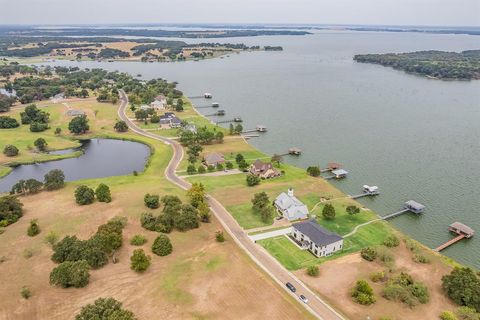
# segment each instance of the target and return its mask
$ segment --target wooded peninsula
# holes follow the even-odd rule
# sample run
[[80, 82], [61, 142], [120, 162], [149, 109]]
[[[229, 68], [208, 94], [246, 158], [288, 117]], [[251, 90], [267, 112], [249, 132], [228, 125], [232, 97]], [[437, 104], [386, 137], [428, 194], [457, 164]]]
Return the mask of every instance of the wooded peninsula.
[[467, 80], [480, 79], [480, 50], [473, 50], [463, 51], [459, 53], [456, 52], [432, 51], [421, 51], [406, 53], [366, 54], [355, 55], [353, 59], [357, 62], [378, 64], [400, 70], [410, 73], [423, 75], [432, 78], [447, 80]]

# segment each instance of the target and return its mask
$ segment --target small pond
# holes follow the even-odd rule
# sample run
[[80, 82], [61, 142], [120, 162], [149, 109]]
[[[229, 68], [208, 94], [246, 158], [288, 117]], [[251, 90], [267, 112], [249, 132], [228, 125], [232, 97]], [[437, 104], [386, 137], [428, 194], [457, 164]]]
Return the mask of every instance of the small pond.
[[[12, 172], [6, 176], [0, 179], [0, 192], [8, 192], [14, 184], [20, 180], [26, 180], [32, 178], [42, 181], [45, 174], [53, 169], [59, 169], [63, 171], [67, 181], [72, 181], [91, 178], [97, 178], [131, 174], [134, 170], [139, 172], [143, 171], [146, 163], [150, 155], [150, 151], [149, 147], [141, 143], [128, 141], [109, 139], [92, 139], [83, 142], [80, 149], [84, 152], [80, 157], [19, 166], [14, 168]], [[60, 154], [74, 152], [79, 149], [71, 149], [69, 150], [62, 150]], [[59, 154], [57, 151], [52, 153]]]

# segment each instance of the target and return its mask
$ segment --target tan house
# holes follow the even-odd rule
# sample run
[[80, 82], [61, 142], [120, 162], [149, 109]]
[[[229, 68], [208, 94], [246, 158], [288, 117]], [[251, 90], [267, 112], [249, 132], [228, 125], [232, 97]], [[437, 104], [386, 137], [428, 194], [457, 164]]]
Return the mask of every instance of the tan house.
[[224, 164], [225, 162], [224, 155], [220, 153], [209, 153], [204, 156], [204, 158], [203, 162], [205, 166], [216, 166], [219, 164]]
[[282, 174], [276, 169], [275, 169], [271, 163], [266, 163], [258, 159], [253, 163], [252, 163], [249, 169], [249, 172], [263, 179], [268, 179], [280, 176]]

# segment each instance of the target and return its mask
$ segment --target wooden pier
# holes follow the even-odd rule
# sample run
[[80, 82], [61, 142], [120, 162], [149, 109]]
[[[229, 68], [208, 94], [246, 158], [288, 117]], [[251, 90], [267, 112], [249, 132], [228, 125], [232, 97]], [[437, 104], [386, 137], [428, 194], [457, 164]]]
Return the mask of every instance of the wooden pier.
[[224, 120], [216, 122], [216, 124], [227, 123], [239, 123], [243, 121], [241, 118], [237, 117], [232, 119], [226, 120]]
[[342, 165], [338, 163], [333, 162], [329, 162], [326, 168], [320, 170], [321, 173], [328, 172], [332, 172], [330, 171], [341, 169], [342, 167]]
[[258, 132], [262, 133], [267, 131], [267, 128], [266, 127], [261, 125], [256, 125], [258, 126], [254, 129], [251, 129], [243, 131], [242, 134], [247, 133]]
[[298, 156], [301, 155], [302, 151], [301, 149], [297, 148], [290, 148], [287, 153], [280, 154], [277, 156], [281, 156], [292, 155]]
[[455, 238], [451, 239], [443, 244], [434, 249], [434, 251], [439, 252], [443, 250], [461, 240], [465, 238], [470, 238], [474, 236], [475, 231], [471, 228], [464, 224], [459, 222], [453, 222], [448, 228], [449, 231], [458, 235]]

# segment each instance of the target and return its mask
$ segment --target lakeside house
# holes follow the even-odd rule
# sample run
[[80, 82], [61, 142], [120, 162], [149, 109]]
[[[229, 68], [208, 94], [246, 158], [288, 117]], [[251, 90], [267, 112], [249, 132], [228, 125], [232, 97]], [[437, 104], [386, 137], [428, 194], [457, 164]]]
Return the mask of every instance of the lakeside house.
[[255, 162], [250, 165], [249, 171], [250, 173], [259, 177], [263, 179], [268, 179], [280, 176], [282, 174], [270, 163], [266, 163], [258, 159]]
[[167, 104], [167, 100], [165, 96], [161, 95], [160, 95], [155, 98], [155, 99], [150, 105], [150, 107], [156, 110], [163, 110], [165, 109]]
[[182, 125], [182, 120], [177, 117], [176, 116], [173, 112], [167, 112], [165, 113], [159, 117], [159, 122], [160, 126], [166, 126], [169, 128], [180, 128]]
[[290, 221], [304, 219], [308, 218], [309, 211], [306, 205], [302, 203], [299, 199], [294, 196], [294, 191], [290, 188], [287, 193], [283, 192], [275, 199], [274, 204], [276, 208], [283, 216], [285, 218]]
[[223, 154], [219, 153], [209, 153], [204, 156], [203, 162], [205, 166], [212, 166], [216, 167], [219, 164], [223, 164], [225, 163], [225, 159]]
[[317, 257], [322, 257], [329, 256], [343, 248], [343, 238], [337, 234], [329, 231], [320, 226], [313, 218], [309, 220], [293, 224], [291, 236], [304, 250], [308, 250]]

